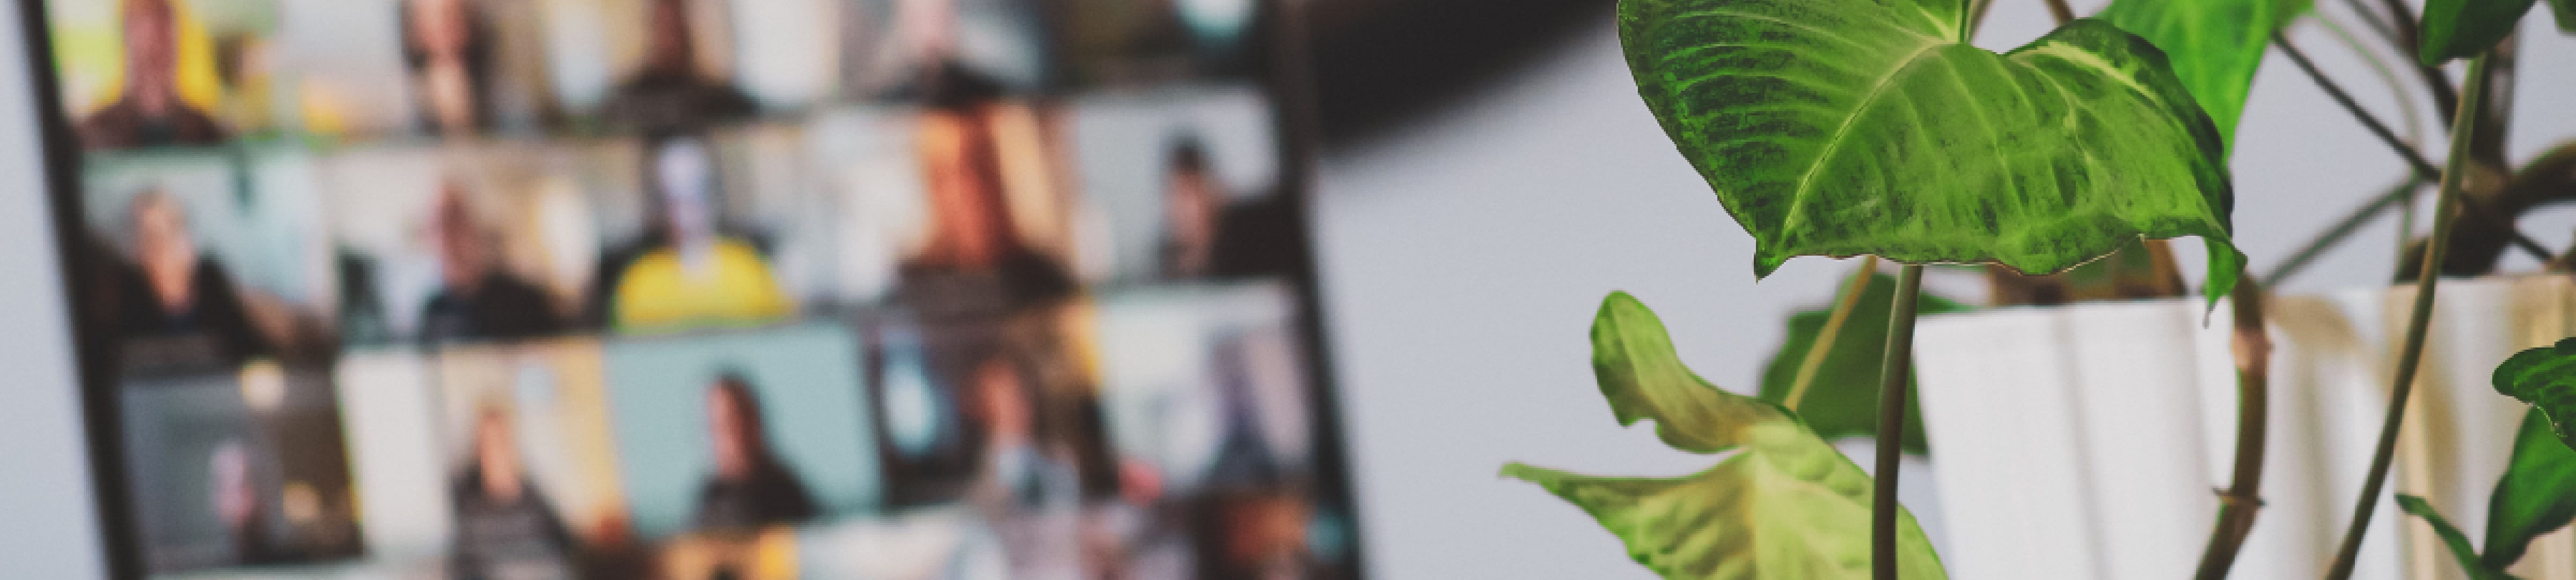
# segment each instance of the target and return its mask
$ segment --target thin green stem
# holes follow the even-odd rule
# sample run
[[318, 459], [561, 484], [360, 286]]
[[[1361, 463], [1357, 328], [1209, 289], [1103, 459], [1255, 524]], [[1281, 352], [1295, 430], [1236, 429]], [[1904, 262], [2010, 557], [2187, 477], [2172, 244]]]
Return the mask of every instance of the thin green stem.
[[2217, 523], [2203, 555], [2196, 578], [2203, 580], [2220, 580], [2226, 577], [2251, 530], [2262, 502], [2260, 496], [2268, 418], [2268, 364], [2270, 344], [2265, 331], [2262, 293], [2249, 272], [2240, 272], [2240, 282], [2231, 293], [2234, 329], [2234, 344], [2239, 383], [2239, 410], [2237, 441], [2231, 485], [2221, 492], [2222, 503]]
[[[2455, 202], [2469, 169], [2473, 138], [2479, 123], [2465, 122], [2452, 125], [2448, 170], [2443, 173], [2437, 195], [2434, 229], [2424, 252], [2422, 274], [2416, 278], [2416, 292], [2385, 415], [2372, 461], [2346, 533], [2327, 576], [2330, 580], [2347, 580], [2352, 574], [2362, 542], [2383, 489], [2418, 368], [2435, 297], [2441, 264], [2455, 219]], [[2471, 64], [2465, 96], [2459, 100], [2458, 119], [2480, 119], [2491, 72], [2493, 48], [2479, 54]]]
[[1873, 579], [1878, 580], [1896, 580], [1898, 563], [1896, 556], [1899, 461], [1908, 386], [1911, 378], [1910, 354], [1923, 269], [1920, 264], [1903, 264], [1892, 305], [1882, 367], [1876, 440], [1872, 530], [1873, 552]]
[[1862, 294], [1877, 271], [1880, 258], [1874, 255], [1865, 256], [1851, 279], [1847, 283], [1824, 325], [1811, 343], [1803, 357], [1790, 389], [1783, 400], [1783, 406], [1792, 411], [1797, 410], [1826, 357], [1836, 343], [1839, 332], [1859, 302]]
[[2388, 210], [2416, 197], [2414, 192], [2424, 183], [2421, 178], [2412, 175], [2374, 197], [2372, 202], [2355, 210], [2321, 233], [2262, 279], [2262, 286], [2278, 288], [2289, 278], [2302, 271], [2324, 253], [2355, 233], [2360, 227]]

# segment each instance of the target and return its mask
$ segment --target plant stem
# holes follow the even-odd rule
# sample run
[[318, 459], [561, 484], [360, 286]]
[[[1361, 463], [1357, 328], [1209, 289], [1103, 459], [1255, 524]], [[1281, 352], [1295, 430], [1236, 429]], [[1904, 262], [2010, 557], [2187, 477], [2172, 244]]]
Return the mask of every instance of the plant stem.
[[1899, 461], [1908, 386], [1911, 378], [1910, 355], [1923, 268], [1920, 264], [1903, 264], [1892, 305], [1882, 367], [1876, 439], [1872, 530], [1873, 552], [1873, 579], [1878, 580], [1896, 580], [1897, 561], [1896, 556]]
[[2416, 16], [2403, 0], [2381, 0], [2382, 5], [2388, 10], [2389, 24], [2396, 33], [2397, 47], [2405, 59], [2410, 61], [2433, 95], [2438, 112], [2443, 114], [2442, 120], [2447, 127], [2454, 122], [2453, 109], [2458, 106], [2457, 92], [2438, 67], [2421, 63], [2419, 55], [2419, 26]]
[[1841, 295], [1822, 328], [1809, 345], [1796, 374], [1791, 387], [1783, 401], [1783, 406], [1792, 411], [1796, 411], [1827, 355], [1836, 343], [1839, 332], [1856, 306], [1878, 268], [1879, 256], [1864, 256], [1863, 261], [1842, 290]]
[[[2453, 200], [2458, 197], [2470, 165], [2468, 158], [2478, 122], [2454, 123], [2451, 132], [2449, 170], [2443, 174], [2437, 196], [2434, 228], [2423, 255], [2423, 270], [2416, 280], [2416, 293], [2387, 408], [2371, 464], [2346, 533], [2327, 577], [2331, 580], [2347, 580], [2352, 573], [2361, 544], [2383, 488], [2422, 353], [2439, 277], [2439, 266], [2446, 250], [2455, 215]], [[2459, 119], [2477, 119], [2482, 113], [2494, 49], [2478, 54], [2471, 64], [2465, 98], [2460, 100]]]
[[2375, 197], [2371, 203], [2357, 209], [2317, 236], [2263, 279], [2261, 283], [2266, 287], [2279, 287], [2288, 278], [2302, 271], [2325, 251], [2342, 242], [2370, 220], [2405, 201], [2413, 199], [2415, 191], [2424, 183], [2420, 177], [2410, 175], [2401, 182]]
[[2056, 23], [2062, 26], [2075, 18], [2067, 0], [2046, 0], [2046, 5]]
[[[2362, 108], [2336, 83], [2324, 75], [2306, 55], [2284, 36], [2276, 31], [2273, 42], [2323, 90], [2374, 135], [2406, 161], [2416, 174], [2428, 179], [2440, 179], [2444, 172], [2434, 166], [2419, 152], [2399, 138], [2374, 115]], [[2547, 250], [2520, 232], [2511, 218], [2489, 210], [2472, 198], [2457, 196], [2451, 201], [2442, 202], [2462, 204], [2468, 214], [2489, 227], [2497, 227], [2509, 233], [2510, 242], [2543, 263], [2550, 263], [2551, 257]], [[2465, 162], [2468, 158], [2454, 158], [2454, 162]], [[2473, 91], [2483, 96], [2484, 88]], [[2459, 133], [2453, 124], [2454, 135]]]
[[2262, 503], [2260, 495], [2268, 417], [2268, 362], [2270, 345], [2264, 322], [2262, 293], [2249, 274], [2240, 272], [2240, 282], [2232, 291], [2234, 342], [2239, 383], [2239, 409], [2237, 443], [2231, 485], [2221, 492], [2222, 504], [2217, 523], [2203, 556], [2196, 578], [2203, 580], [2218, 580], [2226, 577], [2253, 525]]

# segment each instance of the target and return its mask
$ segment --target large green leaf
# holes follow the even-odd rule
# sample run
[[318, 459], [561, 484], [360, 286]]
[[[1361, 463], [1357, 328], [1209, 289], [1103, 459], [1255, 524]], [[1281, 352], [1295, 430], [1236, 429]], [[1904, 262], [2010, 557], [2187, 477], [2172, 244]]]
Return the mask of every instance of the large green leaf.
[[2510, 567], [2522, 557], [2533, 539], [2566, 526], [2576, 518], [2576, 452], [2554, 437], [2544, 416], [2536, 411], [2527, 412], [2515, 442], [2509, 467], [2497, 484], [2489, 500], [2485, 548], [2482, 559], [2489, 568], [2500, 570]]
[[2286, 4], [2278, 0], [2115, 0], [2096, 16], [2148, 40], [2164, 52], [2175, 74], [2210, 117], [2224, 142], [2232, 145], [2232, 138], [2256, 71], [2272, 35], [2302, 9], [2301, 4]]
[[1964, 0], [1621, 0], [1619, 32], [1634, 81], [1666, 132], [1756, 242], [1755, 271], [1765, 276], [1792, 256], [1873, 254], [1904, 262], [1995, 262], [2028, 274], [2061, 272], [2137, 239], [2200, 236], [2208, 243], [2211, 299], [2228, 292], [2242, 258], [2228, 241], [2231, 198], [2220, 135], [2154, 46], [2105, 22], [2082, 18], [2003, 56], [1967, 44]]
[[[1889, 309], [1896, 284], [1894, 276], [1879, 273], [1862, 292], [1799, 404], [1797, 413], [1822, 439], [1831, 440], [1875, 435], [1877, 402]], [[1781, 350], [1772, 356], [1763, 373], [1759, 398], [1780, 405], [1792, 389], [1799, 368], [1832, 312], [1829, 307], [1798, 312], [1787, 319], [1788, 336]], [[1908, 396], [1901, 450], [1916, 454], [1927, 454], [1917, 396]], [[1971, 307], [1927, 293], [1918, 298], [1918, 314], [1925, 315], [1968, 311]]]
[[2402, 493], [2397, 495], [2397, 502], [2404, 511], [2424, 519], [2434, 528], [2435, 533], [2452, 554], [2456, 561], [2473, 580], [2504, 580], [2512, 577], [2488, 568], [2483, 563], [2464, 534], [2444, 518], [2428, 503], [2420, 497]]
[[2576, 0], [2549, 0], [2549, 4], [2552, 8], [2555, 20], [2562, 33], [2576, 35]]
[[[1677, 579], [1868, 578], [1870, 570], [1871, 478], [1780, 407], [1715, 388], [1680, 364], [1662, 324], [1643, 304], [1623, 292], [1605, 298], [1592, 330], [1596, 378], [1622, 425], [1651, 418], [1666, 444], [1693, 452], [1740, 451], [1699, 474], [1670, 479], [1585, 476], [1515, 463], [1504, 466], [1502, 474], [1535, 483], [1583, 509], [1625, 542], [1632, 558], [1663, 577]], [[1909, 511], [1899, 513], [1899, 568], [1908, 579], [1946, 579], [1938, 560]]]
[[2501, 393], [2522, 401], [2544, 414], [2558, 439], [2569, 446], [2576, 446], [2576, 433], [2571, 433], [2571, 420], [2576, 420], [2576, 337], [2570, 337], [2548, 347], [2538, 347], [2522, 351], [2510, 357], [2496, 368], [2491, 379], [2493, 386]]
[[2521, 19], [2534, 4], [2534, 0], [2426, 0], [2420, 28], [2419, 60], [2428, 65], [2438, 65], [2451, 59], [2471, 57], [2497, 44], [2515, 29]]

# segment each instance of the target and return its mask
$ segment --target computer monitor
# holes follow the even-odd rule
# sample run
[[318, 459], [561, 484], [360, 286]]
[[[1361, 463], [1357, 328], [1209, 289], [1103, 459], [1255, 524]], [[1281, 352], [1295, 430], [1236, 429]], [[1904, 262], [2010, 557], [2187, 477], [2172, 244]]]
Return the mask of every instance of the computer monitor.
[[1273, 0], [43, 0], [22, 14], [63, 293], [103, 563], [117, 577], [769, 578], [1345, 578], [1358, 576], [1359, 542], [1329, 379], [1306, 216], [1311, 114], [1287, 4]]

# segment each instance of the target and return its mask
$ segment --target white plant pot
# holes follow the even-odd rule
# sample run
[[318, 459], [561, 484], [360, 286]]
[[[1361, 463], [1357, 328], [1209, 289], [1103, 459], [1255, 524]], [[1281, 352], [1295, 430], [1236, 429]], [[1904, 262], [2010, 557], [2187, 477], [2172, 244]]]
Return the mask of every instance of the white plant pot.
[[[2205, 317], [2201, 300], [2189, 299], [2005, 309], [1924, 318], [1914, 345], [1922, 407], [1946, 529], [1944, 560], [1955, 578], [2167, 580], [2190, 577], [2216, 519], [2218, 489], [2228, 484], [2234, 453], [2237, 405], [2227, 303]], [[2252, 579], [2321, 577], [2335, 553], [2375, 442], [2414, 290], [2411, 286], [2275, 299], [2267, 308], [2273, 345], [2262, 509], [2232, 575]], [[2563, 277], [2535, 276], [2442, 283], [2389, 490], [2424, 496], [2475, 542], [2483, 540], [2487, 496], [2506, 465], [2524, 405], [2493, 391], [2487, 376], [2513, 352], [2576, 335], [2576, 286]], [[2386, 493], [2374, 515], [2355, 578], [2423, 580], [2466, 578], [2425, 524], [2400, 512]], [[2526, 578], [2576, 579], [2576, 540], [2563, 530], [2542, 539], [2513, 571]]]

